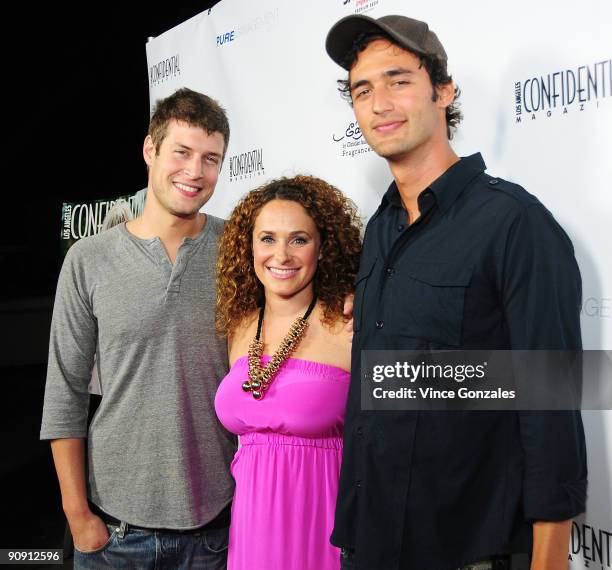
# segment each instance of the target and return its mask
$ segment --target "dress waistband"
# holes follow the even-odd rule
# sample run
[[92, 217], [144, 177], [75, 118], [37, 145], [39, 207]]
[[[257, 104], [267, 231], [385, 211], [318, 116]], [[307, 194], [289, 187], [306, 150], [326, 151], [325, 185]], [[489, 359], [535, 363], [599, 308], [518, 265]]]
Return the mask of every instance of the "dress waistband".
[[306, 446], [331, 449], [342, 450], [342, 437], [336, 436], [321, 438], [309, 438], [290, 435], [286, 435], [277, 433], [255, 432], [251, 432], [240, 436], [240, 446], [255, 445], [279, 445], [302, 446]]

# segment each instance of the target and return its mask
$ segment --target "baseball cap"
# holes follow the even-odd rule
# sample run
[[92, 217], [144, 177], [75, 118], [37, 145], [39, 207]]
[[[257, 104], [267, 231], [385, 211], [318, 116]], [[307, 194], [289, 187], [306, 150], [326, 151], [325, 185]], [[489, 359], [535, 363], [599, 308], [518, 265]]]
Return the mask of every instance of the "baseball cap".
[[444, 48], [435, 33], [430, 30], [427, 23], [401, 15], [389, 15], [376, 19], [363, 15], [350, 15], [339, 20], [330, 30], [326, 39], [326, 50], [330, 57], [339, 65], [348, 70], [345, 60], [346, 56], [353, 44], [354, 39], [363, 32], [375, 31], [381, 31], [391, 37], [398, 45], [418, 54], [436, 56], [445, 63], [448, 59]]

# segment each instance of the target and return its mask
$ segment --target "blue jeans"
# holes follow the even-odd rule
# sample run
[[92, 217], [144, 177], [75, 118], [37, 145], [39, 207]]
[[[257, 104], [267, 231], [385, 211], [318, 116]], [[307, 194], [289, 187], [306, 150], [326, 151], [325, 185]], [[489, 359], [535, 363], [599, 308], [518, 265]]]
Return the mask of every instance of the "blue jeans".
[[81, 552], [75, 548], [74, 557], [74, 568], [86, 570], [110, 569], [117, 570], [123, 569], [144, 570], [226, 570], [229, 527], [217, 529], [180, 533], [126, 528], [124, 532], [116, 525], [107, 525], [109, 530], [109, 539], [102, 547], [90, 552]]

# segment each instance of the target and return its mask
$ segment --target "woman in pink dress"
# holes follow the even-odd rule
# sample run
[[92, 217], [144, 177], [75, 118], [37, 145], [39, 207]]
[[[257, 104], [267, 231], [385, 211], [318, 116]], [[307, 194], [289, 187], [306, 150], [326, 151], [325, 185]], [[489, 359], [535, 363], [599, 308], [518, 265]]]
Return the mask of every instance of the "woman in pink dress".
[[231, 467], [237, 485], [232, 510], [228, 559], [228, 570], [339, 570], [339, 550], [330, 544], [342, 451], [342, 430], [349, 382], [351, 333], [346, 330], [343, 307], [346, 296], [351, 293], [360, 253], [359, 223], [354, 205], [341, 192], [318, 178], [300, 176], [290, 179], [280, 179], [249, 193], [234, 209], [221, 240], [218, 267], [218, 328], [228, 336], [231, 369], [218, 389], [215, 402], [218, 417], [228, 430], [239, 435], [241, 444]]

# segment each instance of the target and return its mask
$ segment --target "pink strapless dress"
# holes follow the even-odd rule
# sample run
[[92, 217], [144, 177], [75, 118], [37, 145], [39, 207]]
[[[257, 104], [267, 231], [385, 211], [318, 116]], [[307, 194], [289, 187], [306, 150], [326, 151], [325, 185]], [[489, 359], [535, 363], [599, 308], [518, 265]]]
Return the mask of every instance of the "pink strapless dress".
[[[237, 484], [232, 510], [228, 556], [228, 570], [339, 570], [339, 549], [330, 544], [342, 454], [342, 431], [350, 374], [335, 366], [298, 359], [289, 359], [283, 364], [262, 400], [257, 401], [240, 387], [248, 378], [247, 357], [242, 357], [236, 361], [218, 389], [215, 401], [217, 416], [228, 430], [239, 435], [241, 445], [231, 465], [231, 472]], [[262, 363], [267, 363], [271, 357], [263, 356]]]

